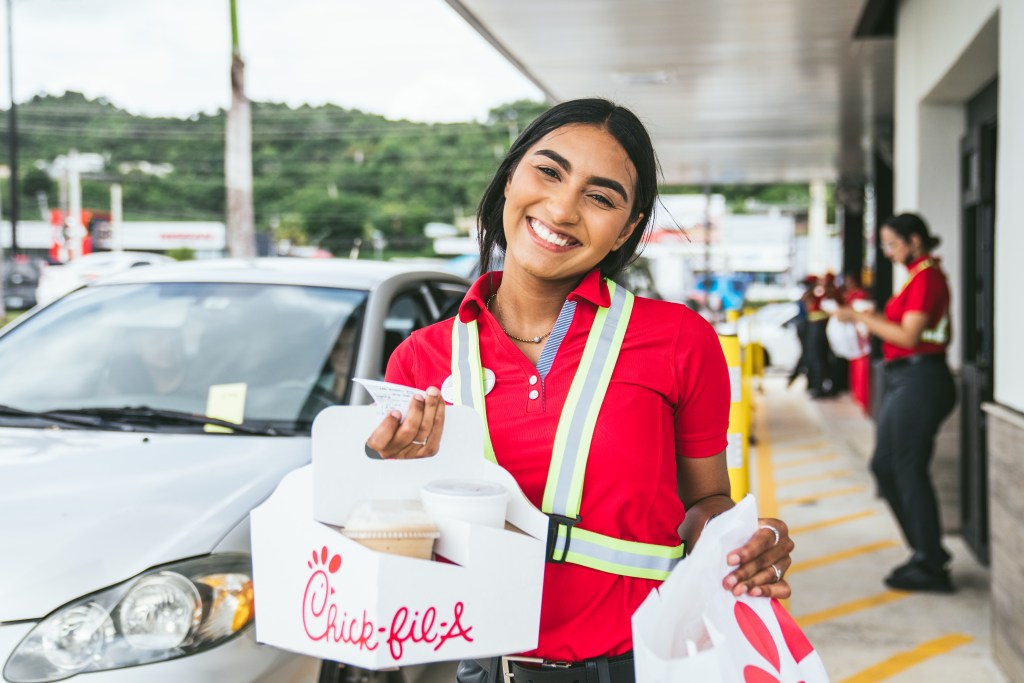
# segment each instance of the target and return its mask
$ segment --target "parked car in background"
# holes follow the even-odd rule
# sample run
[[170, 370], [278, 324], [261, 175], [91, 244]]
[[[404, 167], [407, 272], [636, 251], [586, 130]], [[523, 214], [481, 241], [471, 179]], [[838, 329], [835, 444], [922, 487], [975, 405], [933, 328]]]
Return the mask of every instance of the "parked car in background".
[[36, 291], [36, 299], [38, 303], [47, 303], [68, 292], [107, 276], [142, 266], [175, 262], [172, 258], [157, 253], [130, 251], [91, 252], [65, 264], [46, 267], [41, 273]]
[[[453, 314], [469, 283], [443, 270], [368, 261], [265, 259], [251, 262], [199, 261], [132, 270], [94, 283], [24, 315], [0, 331], [0, 546], [0, 660], [4, 682], [39, 683], [78, 678], [91, 682], [341, 681], [354, 670], [255, 643], [249, 511], [268, 497], [286, 473], [310, 461], [310, 423], [328, 405], [369, 402], [361, 387], [354, 391], [352, 376], [381, 378], [391, 350], [412, 331]], [[350, 680], [378, 680], [370, 674]]]
[[23, 254], [19, 254], [5, 260], [2, 267], [3, 275], [2, 290], [3, 288], [4, 307], [9, 310], [26, 310], [36, 304], [36, 288], [38, 283], [41, 266], [39, 259], [32, 259]]
[[741, 317], [735, 322], [724, 322], [717, 324], [716, 328], [720, 334], [737, 334], [741, 344], [745, 345], [753, 341], [759, 342], [765, 350], [765, 366], [789, 370], [793, 368], [799, 359], [801, 349], [796, 330], [796, 319], [799, 313], [799, 304], [795, 302], [780, 302], [767, 304], [749, 315]]

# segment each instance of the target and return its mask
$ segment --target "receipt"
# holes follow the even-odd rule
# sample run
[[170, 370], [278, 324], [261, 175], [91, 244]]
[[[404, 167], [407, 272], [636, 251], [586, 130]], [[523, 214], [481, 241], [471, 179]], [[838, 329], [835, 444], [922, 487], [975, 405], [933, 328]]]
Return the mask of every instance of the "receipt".
[[393, 410], [398, 410], [401, 414], [401, 421], [405, 419], [411, 399], [415, 395], [426, 396], [425, 391], [403, 385], [374, 380], [359, 378], [353, 378], [353, 380], [363, 386], [371, 396], [378, 407], [382, 416]]

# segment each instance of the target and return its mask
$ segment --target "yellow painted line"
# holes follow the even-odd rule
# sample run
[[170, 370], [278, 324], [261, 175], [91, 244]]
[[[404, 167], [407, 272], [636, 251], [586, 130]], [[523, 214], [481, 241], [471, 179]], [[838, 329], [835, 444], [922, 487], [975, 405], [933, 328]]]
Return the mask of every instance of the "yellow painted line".
[[899, 653], [850, 677], [844, 679], [839, 683], [873, 683], [890, 678], [920, 663], [932, 658], [946, 653], [960, 646], [973, 642], [973, 638], [967, 635], [954, 633], [928, 641], [910, 650]]
[[787, 575], [816, 568], [825, 565], [831, 564], [876, 551], [899, 545], [896, 541], [891, 540], [884, 541], [860, 546], [801, 562], [795, 563], [787, 570]]
[[818, 522], [802, 526], [790, 528], [790, 535], [809, 532], [837, 525], [871, 516], [878, 514], [876, 510], [866, 510], [861, 512], [825, 520]]
[[799, 625], [805, 628], [834, 619], [876, 607], [908, 597], [912, 593], [897, 591], [887, 591], [880, 594], [840, 605], [824, 610], [794, 618]]
[[816, 464], [837, 459], [839, 456], [836, 452], [822, 455], [785, 461], [775, 465], [775, 470], [792, 468], [810, 464]]
[[765, 409], [755, 411], [758, 439], [756, 447], [757, 457], [757, 497], [760, 516], [778, 518], [778, 507], [774, 477], [774, 468], [772, 462], [772, 443], [765, 422]]
[[786, 506], [802, 504], [816, 501], [827, 498], [831, 498], [865, 492], [866, 487], [862, 486], [855, 486], [841, 489], [837, 489], [829, 491], [825, 491], [810, 495], [796, 497], [778, 501], [779, 508]]
[[[772, 458], [772, 444], [766, 424], [765, 418], [766, 408], [756, 410], [755, 416], [758, 438], [756, 447], [757, 457], [757, 497], [760, 517], [767, 517], [778, 518], [778, 508]], [[790, 599], [786, 598], [780, 601], [784, 608], [788, 610], [790, 606]]]
[[814, 441], [814, 442], [790, 445], [780, 441], [780, 447], [786, 452], [793, 452], [817, 450], [829, 448], [833, 445], [829, 441]]
[[817, 474], [799, 477], [794, 477], [776, 481], [777, 486], [781, 487], [834, 479], [845, 477], [851, 475], [851, 471], [847, 470], [836, 470]]

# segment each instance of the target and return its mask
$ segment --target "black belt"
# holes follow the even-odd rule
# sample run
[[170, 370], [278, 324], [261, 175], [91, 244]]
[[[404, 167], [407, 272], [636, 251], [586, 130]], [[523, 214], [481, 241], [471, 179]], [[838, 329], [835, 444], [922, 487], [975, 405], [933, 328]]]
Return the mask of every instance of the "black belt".
[[505, 657], [488, 660], [478, 660], [478, 664], [490, 672], [494, 662], [500, 662], [501, 672], [489, 679], [499, 683], [635, 683], [633, 652], [611, 657], [598, 657], [575, 663], [563, 662], [550, 662], [536, 658]]
[[883, 366], [888, 370], [907, 367], [915, 365], [928, 364], [934, 363], [941, 364], [945, 364], [946, 358], [944, 354], [936, 354], [918, 354], [886, 361]]

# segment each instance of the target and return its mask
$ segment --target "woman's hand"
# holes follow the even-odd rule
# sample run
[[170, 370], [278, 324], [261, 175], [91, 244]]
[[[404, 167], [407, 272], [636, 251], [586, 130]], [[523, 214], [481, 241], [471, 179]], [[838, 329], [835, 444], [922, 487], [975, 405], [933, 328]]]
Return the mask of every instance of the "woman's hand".
[[437, 387], [429, 387], [426, 391], [426, 396], [415, 394], [411, 400], [405, 420], [401, 421], [400, 411], [391, 411], [369, 437], [367, 446], [376, 451], [385, 459], [407, 459], [433, 456], [437, 453], [443, 429], [445, 408]]
[[763, 596], [784, 599], [790, 597], [792, 590], [783, 576], [792, 564], [790, 555], [795, 545], [789, 535], [788, 526], [780, 520], [773, 518], [760, 518], [759, 522], [760, 528], [745, 545], [730, 553], [727, 558], [727, 563], [738, 567], [724, 579], [723, 586], [737, 596], [747, 593], [755, 597]]

